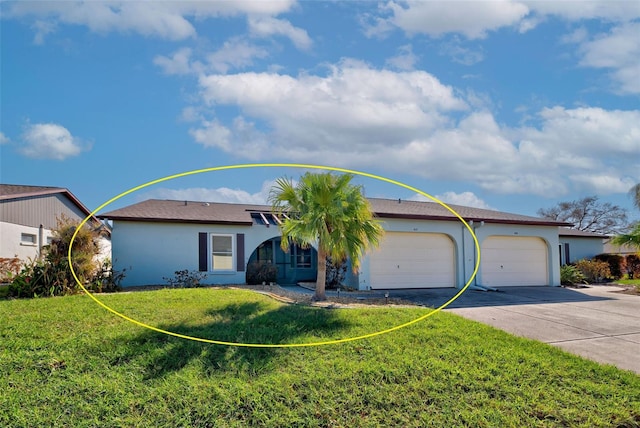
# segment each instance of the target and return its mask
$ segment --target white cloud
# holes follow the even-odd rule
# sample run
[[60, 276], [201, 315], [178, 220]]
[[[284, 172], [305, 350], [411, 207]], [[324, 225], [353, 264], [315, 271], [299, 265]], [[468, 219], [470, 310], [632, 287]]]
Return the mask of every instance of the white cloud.
[[301, 50], [308, 50], [312, 45], [312, 41], [305, 30], [294, 26], [288, 21], [284, 19], [279, 19], [266, 16], [259, 17], [255, 16], [252, 16], [248, 18], [249, 30], [253, 35], [261, 37], [269, 37], [275, 35], [280, 35], [289, 38], [296, 47]]
[[584, 189], [597, 194], [623, 193], [628, 192], [631, 187], [637, 183], [628, 177], [620, 177], [613, 172], [607, 173], [594, 172], [590, 174], [576, 174], [570, 176], [571, 181], [575, 183], [577, 188]]
[[397, 55], [386, 60], [386, 64], [396, 69], [408, 71], [409, 70], [413, 70], [418, 59], [418, 58], [413, 52], [411, 44], [405, 45], [398, 48], [398, 53]]
[[178, 75], [189, 74], [196, 71], [197, 67], [194, 68], [194, 66], [191, 62], [192, 49], [184, 47], [186, 48], [181, 48], [174, 52], [170, 57], [159, 55], [153, 58], [153, 63], [163, 69], [164, 73], [170, 75]]
[[382, 25], [386, 27], [391, 24], [410, 34], [422, 33], [437, 37], [447, 33], [460, 33], [470, 39], [485, 38], [488, 32], [507, 26], [514, 26], [529, 13], [529, 8], [524, 4], [505, 0], [501, 1], [481, 2], [476, 1], [460, 3], [410, 0], [401, 2], [391, 0], [387, 5], [387, 12], [392, 13], [389, 18], [377, 22], [376, 26]]
[[[212, 75], [200, 77], [203, 100], [209, 104], [224, 104], [239, 105], [248, 113], [273, 120], [276, 127], [282, 126], [289, 128], [294, 125], [287, 120], [293, 117], [307, 123], [304, 132], [314, 132], [318, 127], [340, 129], [349, 132], [354, 129], [360, 130], [364, 126], [380, 126], [392, 124], [423, 129], [432, 127], [441, 120], [438, 112], [465, 109], [467, 105], [454, 95], [452, 88], [441, 84], [434, 76], [422, 71], [395, 73], [390, 71], [373, 69], [359, 62], [346, 60], [330, 69], [329, 75], [324, 77], [304, 74], [297, 78], [285, 75], [261, 73], [246, 73], [231, 75]], [[280, 117], [288, 122], [279, 122]]]
[[419, 33], [435, 37], [439, 37], [445, 34], [460, 34], [469, 39], [482, 39], [491, 31], [511, 27], [522, 33], [533, 29], [548, 17], [554, 17], [571, 22], [593, 19], [598, 19], [613, 22], [628, 22], [640, 17], [640, 3], [636, 1], [595, 0], [587, 1], [568, 1], [510, 0], [453, 2], [410, 0], [391, 0], [379, 9], [379, 16], [362, 16], [361, 20], [370, 22], [363, 25], [366, 36], [384, 36], [394, 28], [398, 28], [411, 35]]
[[[232, 106], [240, 112], [234, 119], [227, 121], [203, 121], [191, 131], [198, 143], [253, 160], [277, 159], [303, 163], [321, 160], [331, 165], [363, 169], [372, 167], [439, 180], [473, 181], [482, 188], [492, 192], [560, 196], [574, 189], [612, 192], [629, 180], [640, 180], [636, 167], [628, 160], [640, 153], [640, 110], [607, 110], [594, 107], [568, 108], [557, 106], [541, 109], [528, 123], [536, 124], [511, 129], [500, 124], [474, 93], [468, 93], [466, 100], [459, 97], [462, 92], [441, 84], [435, 77], [422, 71], [400, 72], [374, 69], [360, 62], [346, 60], [330, 67], [328, 75], [317, 76], [306, 74], [293, 76], [264, 73], [201, 76], [200, 81], [203, 113], [215, 117], [218, 107]], [[585, 180], [584, 176], [593, 176], [608, 174], [614, 181]]]
[[0, 132], [0, 145], [5, 144], [10, 142], [10, 139], [2, 132]]
[[640, 94], [640, 22], [632, 22], [613, 27], [609, 33], [601, 33], [586, 41], [580, 40], [579, 50], [582, 56], [579, 65], [586, 67], [610, 69], [610, 75], [616, 86], [614, 89], [624, 94]]
[[564, 152], [571, 153], [571, 157], [578, 157], [584, 153], [593, 156], [627, 158], [636, 154], [640, 153], [640, 110], [605, 110], [601, 108], [589, 107], [570, 109], [557, 106], [552, 108], [545, 108], [539, 114], [541, 121], [541, 126], [537, 128], [521, 128], [517, 133], [524, 141], [534, 141], [548, 150], [553, 149], [554, 156]]
[[64, 160], [69, 157], [76, 156], [86, 149], [81, 141], [76, 137], [72, 136], [70, 132], [64, 127], [60, 125], [52, 123], [42, 123], [28, 126], [22, 136], [23, 144], [19, 149], [21, 153], [28, 157], [42, 159]]
[[207, 121], [202, 121], [199, 128], [193, 128], [188, 131], [197, 142], [208, 148], [217, 148], [229, 153], [233, 153], [238, 150], [241, 152], [237, 153], [245, 158], [256, 160], [261, 159], [269, 154], [273, 146], [269, 141], [267, 136], [263, 133], [255, 128], [255, 124], [242, 117], [236, 117], [229, 128], [220, 124], [217, 120]]
[[[447, 204], [457, 205], [484, 209], [495, 210], [484, 201], [478, 197], [472, 192], [467, 191], [460, 193], [449, 191], [442, 194], [434, 195], [436, 199]], [[432, 200], [420, 194], [417, 194], [408, 199], [410, 200], [434, 202]]]
[[241, 69], [252, 65], [255, 58], [265, 58], [269, 55], [265, 49], [247, 42], [240, 38], [234, 38], [225, 42], [220, 49], [207, 55], [208, 69], [221, 73], [225, 73], [232, 69]]
[[200, 120], [204, 121], [204, 119], [200, 112], [200, 108], [193, 106], [186, 106], [181, 112], [179, 119], [184, 122], [195, 122]]
[[615, 0], [566, 1], [553, 1], [523, 0], [522, 3], [526, 4], [531, 10], [540, 15], [546, 16], [547, 15], [559, 17], [568, 21], [573, 21], [593, 19], [600, 19], [608, 21], [614, 21], [622, 22], [634, 19], [640, 17], [640, 5], [637, 1]]
[[570, 33], [565, 35], [560, 39], [561, 43], [574, 44], [582, 43], [588, 39], [588, 32], [585, 27], [579, 27]]
[[464, 47], [458, 37], [454, 37], [452, 41], [443, 43], [440, 47], [440, 54], [448, 56], [455, 62], [464, 65], [470, 66], [482, 61], [485, 58], [481, 48], [472, 49], [467, 47]]
[[41, 45], [44, 44], [44, 40], [47, 35], [54, 32], [57, 28], [56, 23], [47, 21], [40, 20], [36, 20], [31, 26], [34, 31], [35, 29], [35, 34], [33, 42], [37, 45]]
[[33, 2], [29, 1], [11, 2], [6, 5], [5, 17], [35, 17], [40, 24], [36, 28], [35, 42], [42, 42], [45, 36], [53, 31], [58, 23], [86, 26], [90, 30], [98, 33], [121, 32], [134, 32], [142, 35], [172, 40], [181, 40], [196, 36], [196, 31], [189, 19], [202, 20], [208, 18], [226, 16], [235, 16], [243, 14], [271, 16], [286, 12], [295, 4], [295, 0], [252, 1], [161, 1], [148, 2], [119, 0], [121, 1], [78, 1], [74, 2], [58, 1]]
[[222, 125], [216, 120], [212, 120], [210, 121], [203, 121], [200, 128], [190, 130], [190, 133], [195, 140], [206, 147], [216, 147], [228, 152], [233, 150], [230, 143], [231, 131], [226, 127]]
[[275, 180], [269, 180], [264, 182], [260, 190], [254, 193], [250, 193], [241, 189], [232, 189], [227, 187], [213, 188], [189, 188], [179, 189], [159, 188], [143, 194], [138, 197], [139, 200], [154, 199], [185, 200], [189, 201], [252, 204], [260, 205], [267, 204], [269, 193], [271, 189], [275, 184]]
[[227, 73], [230, 69], [241, 69], [254, 65], [254, 59], [266, 58], [269, 55], [266, 49], [250, 43], [240, 38], [233, 38], [224, 42], [222, 46], [216, 51], [203, 55], [203, 60], [194, 59], [194, 55], [191, 48], [184, 47], [175, 51], [169, 56], [158, 55], [153, 59], [154, 64], [160, 67], [165, 74], [172, 75], [201, 74], [207, 72]]

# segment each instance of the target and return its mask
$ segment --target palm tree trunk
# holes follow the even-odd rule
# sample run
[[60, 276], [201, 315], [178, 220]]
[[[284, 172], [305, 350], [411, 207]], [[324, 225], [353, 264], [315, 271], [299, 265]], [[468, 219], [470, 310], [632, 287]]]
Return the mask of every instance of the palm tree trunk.
[[318, 247], [317, 275], [317, 279], [316, 283], [315, 290], [314, 300], [318, 301], [322, 301], [326, 300], [325, 290], [326, 274], [326, 260], [327, 256], [325, 251], [321, 249], [320, 244]]

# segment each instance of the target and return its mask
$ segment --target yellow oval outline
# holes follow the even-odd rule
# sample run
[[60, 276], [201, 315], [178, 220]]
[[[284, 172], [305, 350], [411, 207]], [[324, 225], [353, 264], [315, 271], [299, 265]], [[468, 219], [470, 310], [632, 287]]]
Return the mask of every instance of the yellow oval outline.
[[[130, 189], [108, 200], [93, 211], [78, 225], [71, 239], [67, 257], [72, 274], [76, 282], [88, 296], [103, 308], [124, 319], [143, 328], [176, 337], [205, 343], [229, 346], [260, 348], [287, 348], [329, 345], [365, 339], [392, 332], [421, 321], [439, 312], [458, 298], [469, 286], [477, 274], [480, 262], [480, 248], [478, 240], [470, 225], [454, 210], [443, 202], [432, 196], [418, 189], [395, 180], [364, 172], [337, 167], [305, 164], [270, 163], [262, 164], [244, 164], [220, 166], [189, 171], [153, 180]], [[71, 255], [73, 244], [77, 234], [87, 221], [106, 206], [127, 195], [149, 186], [177, 178], [208, 172], [234, 169], [253, 168], [257, 167], [284, 167], [326, 170], [347, 173], [375, 179], [402, 187], [422, 195], [438, 203], [449, 211], [462, 222], [472, 236], [476, 250], [477, 257], [473, 272], [463, 288], [447, 302], [425, 315], [400, 325], [376, 332], [354, 337], [321, 342], [303, 343], [273, 344], [245, 343], [230, 342], [194, 337], [161, 329], [136, 320], [116, 311], [102, 302], [86, 289], [78, 278], [73, 268]]]

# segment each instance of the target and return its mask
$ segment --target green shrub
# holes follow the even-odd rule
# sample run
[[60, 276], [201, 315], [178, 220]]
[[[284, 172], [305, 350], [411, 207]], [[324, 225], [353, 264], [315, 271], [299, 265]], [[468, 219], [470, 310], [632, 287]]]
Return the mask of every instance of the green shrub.
[[[30, 260], [24, 263], [17, 274], [13, 277], [9, 288], [8, 295], [14, 297], [36, 297], [73, 294], [82, 291], [73, 275], [67, 258], [72, 238], [79, 224], [63, 216], [58, 219], [56, 227], [53, 231], [53, 239], [50, 245], [43, 247], [43, 254], [40, 259]], [[124, 277], [124, 273], [115, 273], [111, 268], [110, 263], [106, 266], [98, 264], [97, 257], [99, 250], [98, 240], [99, 234], [85, 225], [76, 235], [72, 249], [72, 265], [77, 278], [90, 291], [115, 291], [119, 288], [116, 283]]]
[[187, 269], [179, 270], [174, 272], [175, 276], [173, 278], [163, 277], [164, 280], [168, 282], [171, 287], [188, 288], [195, 288], [203, 286], [202, 280], [207, 277], [207, 273], [198, 271], [190, 271]]
[[599, 282], [611, 275], [608, 263], [604, 261], [594, 260], [588, 260], [582, 259], [575, 263], [576, 268], [584, 275], [586, 280], [590, 283]]
[[122, 291], [121, 283], [125, 276], [126, 269], [119, 271], [114, 270], [111, 261], [107, 259], [100, 264], [99, 271], [89, 287], [91, 291], [104, 293]]
[[11, 258], [0, 258], [0, 283], [8, 283], [20, 272], [22, 264], [21, 260], [16, 257]]
[[330, 257], [327, 257], [326, 264], [326, 279], [325, 284], [327, 288], [331, 289], [335, 289], [341, 286], [343, 283], [346, 275], [347, 265], [346, 261], [342, 261], [335, 264]]
[[565, 285], [581, 284], [585, 282], [585, 277], [583, 273], [575, 266], [571, 265], [565, 265], [560, 267], [560, 275], [561, 283]]
[[626, 256], [626, 267], [627, 275], [628, 279], [640, 278], [640, 256], [636, 254], [630, 254]]
[[623, 276], [625, 270], [625, 257], [617, 254], [599, 254], [594, 257], [595, 260], [603, 261], [609, 264], [610, 275], [606, 278], [619, 279]]
[[54, 295], [55, 291], [60, 288], [60, 284], [57, 280], [52, 272], [44, 262], [36, 259], [37, 260], [30, 260], [24, 263], [19, 273], [13, 279], [8, 288], [8, 296], [21, 298], [22, 297], [29, 297], [50, 296]]
[[256, 285], [264, 283], [268, 284], [277, 281], [277, 267], [272, 264], [271, 261], [254, 261], [247, 266], [246, 283], [250, 285]]

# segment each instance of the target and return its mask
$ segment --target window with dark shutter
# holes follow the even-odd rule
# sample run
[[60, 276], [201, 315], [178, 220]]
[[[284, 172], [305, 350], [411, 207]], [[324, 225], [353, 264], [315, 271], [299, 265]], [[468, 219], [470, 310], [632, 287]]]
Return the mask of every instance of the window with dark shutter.
[[244, 238], [245, 238], [244, 234], [237, 234], [236, 239], [236, 267], [238, 272], [245, 272], [244, 257], [244, 252], [245, 254], [244, 245]]
[[201, 232], [198, 237], [199, 247], [199, 271], [205, 272], [208, 271], [208, 251], [207, 247], [208, 239], [208, 234], [205, 232]]

